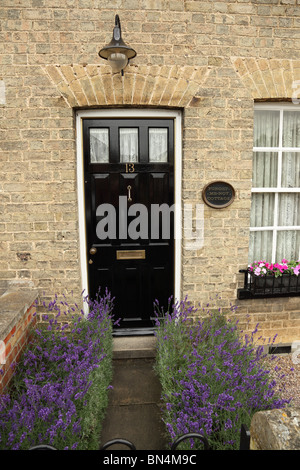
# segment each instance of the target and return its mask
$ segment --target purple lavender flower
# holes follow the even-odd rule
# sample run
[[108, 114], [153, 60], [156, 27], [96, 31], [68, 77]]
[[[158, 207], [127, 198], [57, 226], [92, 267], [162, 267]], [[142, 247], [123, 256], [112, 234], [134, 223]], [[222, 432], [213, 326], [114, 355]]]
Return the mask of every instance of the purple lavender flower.
[[[90, 432], [89, 426], [86, 422], [86, 411], [91, 391], [98, 379], [98, 388], [106, 393], [110, 378], [110, 365], [103, 367], [111, 358], [111, 342], [112, 308], [113, 302], [109, 293], [106, 293], [93, 302], [88, 299], [89, 313], [87, 320], [79, 309], [69, 308], [66, 301], [59, 302], [56, 295], [54, 300], [43, 306], [48, 308], [48, 325], [45, 329], [39, 326], [35, 332], [35, 336], [18, 367], [13, 393], [0, 396], [0, 449], [27, 449], [31, 446], [41, 443], [51, 444], [59, 449], [70, 448], [78, 448], [86, 443], [82, 441], [83, 435]], [[64, 308], [66, 313], [73, 316], [72, 322], [66, 325], [57, 320], [61, 315], [61, 308]]]
[[[257, 411], [262, 409], [283, 408], [290, 401], [281, 399], [275, 396], [275, 381], [270, 380], [269, 372], [262, 367], [263, 348], [254, 348], [254, 335], [257, 330], [257, 325], [253, 333], [243, 337], [238, 329], [238, 323], [226, 319], [219, 309], [211, 310], [207, 308], [202, 310], [203, 316], [200, 320], [196, 320], [196, 309], [191, 308], [191, 304], [185, 300], [175, 305], [163, 318], [158, 318], [157, 341], [157, 356], [156, 369], [162, 382], [164, 406], [163, 410], [166, 426], [172, 441], [182, 433], [197, 432], [206, 435], [213, 449], [237, 449], [239, 444], [239, 431], [242, 423], [249, 426], [252, 415]], [[191, 442], [190, 446], [196, 446], [196, 442]], [[231, 312], [235, 312], [235, 308], [231, 307]]]

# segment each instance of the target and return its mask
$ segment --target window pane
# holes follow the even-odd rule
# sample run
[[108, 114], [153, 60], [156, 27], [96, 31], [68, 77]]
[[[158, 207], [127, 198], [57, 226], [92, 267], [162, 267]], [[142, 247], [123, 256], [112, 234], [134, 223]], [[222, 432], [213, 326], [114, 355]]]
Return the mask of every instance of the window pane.
[[279, 144], [279, 118], [280, 114], [279, 111], [269, 111], [265, 110], [263, 111], [257, 110], [254, 114], [254, 147], [277, 147]]
[[290, 188], [299, 188], [300, 184], [300, 153], [286, 152], [282, 154], [282, 168], [281, 183], [281, 187]]
[[283, 147], [300, 147], [300, 113], [296, 111], [284, 111], [283, 116]]
[[109, 132], [107, 128], [97, 128], [95, 129], [90, 129], [90, 163], [109, 163]]
[[149, 162], [168, 162], [168, 128], [149, 128]]
[[276, 187], [277, 185], [278, 158], [278, 154], [271, 152], [255, 152], [253, 158], [253, 187], [259, 187], [263, 188], [270, 187]]
[[273, 231], [258, 231], [256, 232], [250, 232], [249, 258], [248, 262], [251, 263], [262, 260], [271, 261], [272, 255], [272, 251]]
[[285, 258], [285, 259], [290, 260], [299, 260], [300, 236], [300, 231], [277, 231], [277, 242], [276, 257], [276, 261], [278, 262]]
[[138, 162], [139, 158], [138, 157], [139, 153], [138, 144], [138, 128], [119, 128], [120, 148], [120, 162]]
[[268, 193], [264, 194], [260, 194], [252, 193], [251, 213], [250, 220], [251, 227], [255, 227], [274, 226], [274, 209], [275, 195]]
[[300, 193], [283, 193], [279, 194], [278, 223], [279, 226], [291, 226], [300, 225]]

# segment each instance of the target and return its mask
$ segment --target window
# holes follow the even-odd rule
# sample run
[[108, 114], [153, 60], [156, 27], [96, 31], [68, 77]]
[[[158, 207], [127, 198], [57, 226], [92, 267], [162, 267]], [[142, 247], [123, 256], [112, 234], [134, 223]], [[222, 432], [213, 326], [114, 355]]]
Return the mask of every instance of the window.
[[300, 260], [300, 109], [295, 105], [282, 104], [273, 106], [269, 104], [257, 106], [254, 113], [254, 139], [251, 216], [250, 225], [250, 238], [249, 263], [263, 259], [270, 262], [280, 261], [284, 258]]
[[168, 128], [149, 128], [149, 162], [154, 163], [162, 163], [168, 161]]
[[139, 158], [138, 132], [138, 128], [119, 128], [120, 150], [120, 162], [125, 163], [134, 162], [138, 162]]
[[90, 128], [90, 163], [109, 163], [109, 130], [106, 128]]

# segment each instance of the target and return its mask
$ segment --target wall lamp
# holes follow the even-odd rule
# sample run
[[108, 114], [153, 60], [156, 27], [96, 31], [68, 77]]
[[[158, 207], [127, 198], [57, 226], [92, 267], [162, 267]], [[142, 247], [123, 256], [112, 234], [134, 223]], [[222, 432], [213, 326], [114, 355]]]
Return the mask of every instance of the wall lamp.
[[130, 59], [134, 58], [136, 55], [136, 51], [130, 47], [126, 45], [122, 39], [121, 34], [121, 27], [120, 20], [118, 14], [115, 17], [115, 26], [113, 32], [113, 36], [111, 42], [99, 51], [99, 56], [104, 59], [108, 60], [108, 61], [114, 73], [121, 72], [123, 76], [123, 70], [127, 65]]

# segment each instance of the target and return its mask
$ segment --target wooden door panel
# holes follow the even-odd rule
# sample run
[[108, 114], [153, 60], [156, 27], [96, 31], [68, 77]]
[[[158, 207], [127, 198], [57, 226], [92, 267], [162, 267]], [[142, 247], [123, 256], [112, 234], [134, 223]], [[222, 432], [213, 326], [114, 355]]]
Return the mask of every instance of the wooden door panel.
[[[172, 120], [95, 119], [83, 121], [85, 164], [85, 198], [89, 291], [91, 297], [95, 296], [99, 286], [103, 289], [107, 287], [115, 298], [115, 315], [122, 317], [120, 326], [125, 328], [152, 327], [153, 303], [155, 299], [166, 306], [168, 299], [173, 294], [174, 282], [174, 232], [173, 211], [151, 213], [152, 206], [170, 208], [174, 201], [174, 136]], [[164, 162], [149, 162], [149, 131], [151, 127], [152, 138], [155, 133], [168, 136], [168, 158], [165, 162], [166, 151], [163, 147]], [[120, 162], [120, 134], [138, 135], [138, 151], [134, 163]], [[115, 233], [109, 232], [109, 237], [99, 238], [97, 228], [108, 222], [107, 213], [103, 210], [108, 207], [112, 208], [111, 215], [114, 219]], [[118, 259], [117, 251], [144, 250], [145, 256], [140, 259]], [[169, 237], [164, 237], [162, 226], [170, 217]], [[159, 159], [160, 149], [156, 145], [154, 155], [152, 150], [152, 158]], [[125, 128], [136, 128], [138, 132], [127, 132]], [[96, 248], [96, 253], [90, 254], [91, 247]], [[106, 160], [109, 151], [109, 161]], [[90, 129], [92, 138], [90, 142]]]

